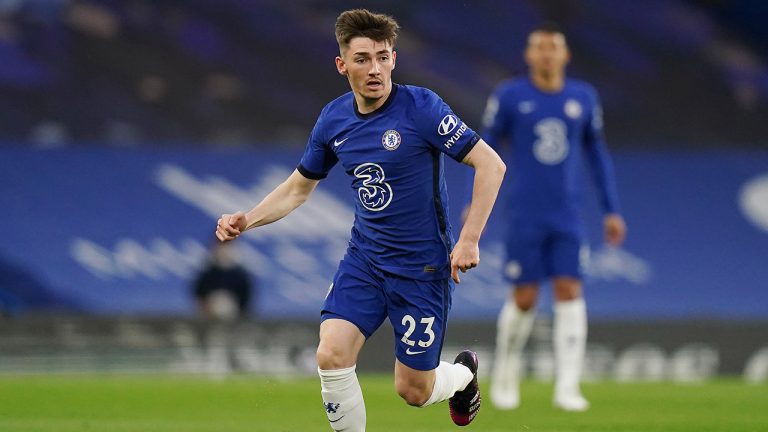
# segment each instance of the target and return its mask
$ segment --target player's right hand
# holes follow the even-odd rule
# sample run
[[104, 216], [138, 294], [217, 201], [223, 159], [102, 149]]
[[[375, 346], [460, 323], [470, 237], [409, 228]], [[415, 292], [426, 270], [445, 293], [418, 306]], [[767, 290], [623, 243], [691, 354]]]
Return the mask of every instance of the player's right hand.
[[604, 235], [606, 242], [615, 247], [621, 246], [625, 239], [627, 230], [625, 222], [621, 215], [617, 214], [607, 214], [604, 218]]
[[233, 214], [223, 214], [217, 223], [217, 228], [215, 232], [218, 239], [223, 242], [233, 240], [239, 236], [246, 228], [247, 224], [245, 213], [239, 211]]

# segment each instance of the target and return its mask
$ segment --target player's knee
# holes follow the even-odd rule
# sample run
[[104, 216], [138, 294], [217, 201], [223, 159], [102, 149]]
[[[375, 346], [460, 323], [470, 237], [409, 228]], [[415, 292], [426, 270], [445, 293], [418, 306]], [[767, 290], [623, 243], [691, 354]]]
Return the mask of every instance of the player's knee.
[[534, 287], [526, 286], [520, 286], [514, 290], [513, 295], [515, 303], [520, 310], [524, 311], [528, 311], [535, 307], [536, 305], [538, 294], [538, 289]]
[[417, 386], [409, 385], [397, 385], [397, 391], [400, 397], [409, 405], [419, 407], [425, 404], [430, 396], [426, 388], [422, 388]]
[[579, 293], [571, 292], [561, 292], [555, 296], [555, 300], [559, 302], [565, 302], [575, 300], [581, 297]]
[[557, 281], [560, 283], [555, 283], [555, 299], [558, 301], [569, 301], [574, 300], [581, 297], [581, 285], [576, 281], [567, 280], [565, 281]]
[[318, 367], [323, 370], [333, 370], [349, 367], [355, 362], [350, 360], [344, 355], [343, 351], [334, 347], [325, 345], [320, 345], [317, 350], [316, 357]]
[[515, 297], [515, 302], [518, 308], [522, 311], [528, 311], [535, 307], [537, 299], [535, 295], [519, 295]]

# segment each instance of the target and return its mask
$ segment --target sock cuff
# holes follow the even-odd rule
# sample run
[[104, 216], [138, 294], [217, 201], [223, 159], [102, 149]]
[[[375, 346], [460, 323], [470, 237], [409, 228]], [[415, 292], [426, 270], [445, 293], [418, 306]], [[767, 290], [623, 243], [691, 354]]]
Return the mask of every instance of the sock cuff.
[[554, 309], [555, 313], [570, 313], [577, 312], [586, 307], [586, 304], [582, 296], [576, 299], [565, 301], [556, 301], [554, 305]]
[[320, 377], [321, 385], [322, 390], [329, 391], [340, 391], [355, 385], [357, 382], [357, 378], [355, 373], [356, 365], [351, 366], [353, 367], [333, 370], [323, 370], [318, 367], [318, 373]]
[[[425, 407], [445, 400], [452, 396], [455, 392], [464, 388], [472, 380], [473, 375], [466, 366], [459, 364], [453, 364], [445, 361], [441, 361], [435, 371], [435, 382], [430, 396], [426, 402], [419, 407]], [[465, 375], [465, 371], [469, 373], [468, 379]]]
[[514, 300], [508, 299], [505, 303], [498, 317], [498, 326], [504, 327], [515, 326], [522, 324], [532, 323], [535, 318], [536, 312], [535, 307], [525, 311], [519, 308]]
[[335, 378], [340, 378], [348, 375], [355, 372], [356, 368], [356, 364], [347, 368], [327, 370], [320, 369], [320, 367], [317, 368], [318, 373], [319, 377], [332, 379]]

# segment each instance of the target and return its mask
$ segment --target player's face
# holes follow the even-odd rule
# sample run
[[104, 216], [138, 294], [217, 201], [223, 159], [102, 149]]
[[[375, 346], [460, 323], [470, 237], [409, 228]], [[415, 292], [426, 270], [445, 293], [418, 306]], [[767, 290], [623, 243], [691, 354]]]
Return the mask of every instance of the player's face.
[[385, 101], [391, 90], [391, 73], [395, 66], [396, 54], [389, 43], [385, 41], [376, 41], [363, 37], [357, 37], [350, 40], [348, 47], [341, 52], [341, 56], [336, 58], [337, 69], [340, 74], [347, 76], [351, 88], [357, 97], [362, 97], [366, 105], [377, 107], [376, 105]]
[[566, 44], [564, 36], [560, 33], [540, 32], [534, 32], [529, 36], [528, 45], [525, 54], [525, 59], [534, 74], [541, 75], [554, 75], [563, 74], [566, 66], [570, 58], [570, 54]]

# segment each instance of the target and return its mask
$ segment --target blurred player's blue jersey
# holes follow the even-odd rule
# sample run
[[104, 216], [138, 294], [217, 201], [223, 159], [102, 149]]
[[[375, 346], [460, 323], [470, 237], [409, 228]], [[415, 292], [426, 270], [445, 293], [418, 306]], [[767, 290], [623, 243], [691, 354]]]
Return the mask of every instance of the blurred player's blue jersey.
[[562, 90], [555, 93], [547, 93], [535, 87], [528, 77], [502, 83], [490, 98], [483, 121], [485, 128], [482, 134], [484, 140], [497, 150], [504, 139], [511, 145], [511, 160], [507, 161], [511, 183], [506, 201], [514, 220], [544, 220], [567, 229], [571, 228], [578, 231], [583, 189], [582, 158], [587, 156], [597, 184], [603, 209], [607, 213], [619, 213], [619, 207], [612, 167], [603, 139], [601, 106], [596, 92], [590, 84], [567, 78]]
[[356, 209], [349, 250], [363, 255], [370, 263], [381, 270], [408, 278], [427, 281], [448, 278], [450, 274], [449, 254], [454, 244], [448, 218], [447, 193], [443, 172], [443, 152], [460, 162], [479, 140], [478, 135], [459, 119], [436, 94], [425, 88], [393, 84], [392, 91], [384, 105], [372, 113], [360, 114], [350, 92], [329, 103], [322, 111], [312, 132], [298, 169], [301, 174], [310, 179], [322, 179], [338, 161], [350, 177]]
[[535, 282], [549, 276], [564, 276], [581, 277], [584, 270], [582, 248], [584, 232], [580, 217], [584, 182], [582, 176], [583, 157], [588, 158], [600, 193], [603, 210], [607, 213], [619, 213], [619, 207], [611, 163], [603, 139], [601, 109], [596, 91], [589, 84], [568, 78], [559, 92], [548, 93], [536, 88], [528, 77], [502, 83], [489, 100], [484, 119], [483, 138], [497, 150], [504, 139], [509, 143], [511, 156], [507, 161], [508, 175], [511, 179], [507, 192], [506, 203], [509, 214], [506, 242], [507, 259], [504, 269], [504, 276], [514, 283]]

